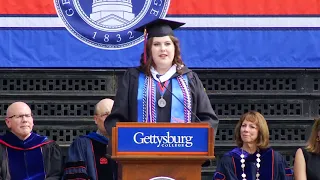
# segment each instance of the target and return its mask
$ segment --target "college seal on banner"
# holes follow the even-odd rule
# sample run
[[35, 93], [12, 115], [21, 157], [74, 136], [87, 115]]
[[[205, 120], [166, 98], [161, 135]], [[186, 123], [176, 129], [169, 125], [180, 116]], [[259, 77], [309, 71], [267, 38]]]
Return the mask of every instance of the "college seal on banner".
[[146, 23], [158, 18], [164, 18], [166, 15], [170, 4], [170, 0], [54, 0], [54, 4], [59, 17], [63, 22], [67, 30], [75, 37], [81, 41], [91, 46], [98, 48], [112, 50], [128, 48], [137, 44], [144, 40], [143, 34], [139, 32], [135, 32], [134, 29]]

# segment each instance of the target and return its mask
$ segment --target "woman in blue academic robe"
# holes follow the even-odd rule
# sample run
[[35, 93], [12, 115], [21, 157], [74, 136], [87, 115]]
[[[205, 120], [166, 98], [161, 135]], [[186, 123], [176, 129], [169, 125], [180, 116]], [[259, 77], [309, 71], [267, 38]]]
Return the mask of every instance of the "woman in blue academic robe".
[[283, 180], [292, 179], [293, 175], [292, 170], [288, 166], [285, 160], [280, 153], [269, 147], [269, 131], [267, 123], [264, 117], [258, 112], [250, 111], [252, 112], [245, 113], [237, 124], [235, 130], [235, 135], [237, 147], [223, 155], [223, 157], [219, 160], [216, 171], [214, 175], [214, 180]]

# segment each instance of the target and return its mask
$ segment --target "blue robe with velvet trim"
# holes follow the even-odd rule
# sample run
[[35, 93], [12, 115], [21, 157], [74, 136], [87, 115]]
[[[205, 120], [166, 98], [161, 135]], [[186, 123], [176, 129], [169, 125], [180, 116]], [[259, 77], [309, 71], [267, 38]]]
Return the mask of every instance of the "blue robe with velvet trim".
[[62, 174], [62, 160], [61, 151], [58, 145], [54, 141], [48, 140], [46, 136], [41, 136], [35, 133], [31, 133], [31, 135], [25, 140], [20, 140], [17, 136], [10, 132], [0, 137], [0, 155], [1, 153], [0, 162], [0, 179], [25, 180], [32, 180], [55, 179], [60, 179]]
[[[293, 172], [288, 166], [285, 160], [280, 153], [276, 152], [271, 147], [266, 149], [260, 150], [261, 159], [259, 171], [260, 175], [259, 180], [288, 180], [293, 179]], [[241, 159], [240, 154], [241, 156], [242, 150], [239, 148], [234, 148], [234, 149], [225, 154], [218, 162], [216, 171], [214, 174], [214, 180], [242, 180], [241, 176], [243, 172], [240, 161]], [[255, 180], [256, 178], [257, 167], [256, 166], [256, 153], [250, 154], [245, 151], [242, 152], [245, 156], [245, 166], [244, 170], [246, 175], [246, 180]]]
[[[107, 138], [96, 133], [92, 132], [85, 136], [81, 136], [74, 141], [69, 148], [67, 160], [65, 167], [63, 179], [87, 179], [94, 180], [101, 179], [101, 176], [99, 179], [99, 175], [105, 177], [103, 178], [113, 180], [117, 179], [117, 163], [105, 154], [104, 157], [100, 157], [95, 150], [103, 151], [107, 151], [106, 149], [108, 144], [108, 140]], [[97, 157], [102, 158], [109, 164], [100, 168], [101, 172], [99, 172], [99, 168], [96, 159]]]

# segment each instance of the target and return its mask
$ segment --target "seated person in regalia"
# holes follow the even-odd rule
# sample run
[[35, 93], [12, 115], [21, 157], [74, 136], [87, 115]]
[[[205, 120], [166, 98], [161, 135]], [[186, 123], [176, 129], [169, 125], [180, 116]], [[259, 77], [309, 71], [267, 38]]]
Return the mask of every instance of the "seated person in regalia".
[[287, 163], [281, 154], [269, 147], [269, 131], [267, 123], [264, 117], [258, 112], [252, 111], [244, 114], [240, 119], [235, 128], [235, 138], [237, 147], [223, 155], [221, 159], [218, 162], [216, 171], [214, 174], [214, 180], [281, 180], [292, 179], [293, 175], [292, 170], [288, 167]]

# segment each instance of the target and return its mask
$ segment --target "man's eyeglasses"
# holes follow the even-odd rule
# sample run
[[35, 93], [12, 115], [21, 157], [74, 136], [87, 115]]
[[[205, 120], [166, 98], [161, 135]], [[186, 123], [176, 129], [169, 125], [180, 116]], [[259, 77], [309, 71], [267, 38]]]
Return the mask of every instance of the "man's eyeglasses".
[[97, 114], [96, 116], [102, 117], [107, 116], [111, 113], [109, 112], [107, 112], [103, 114]]
[[23, 119], [23, 117], [28, 118], [32, 117], [34, 115], [30, 114], [22, 114], [18, 115], [14, 115], [6, 118], [10, 119], [14, 118], [15, 119]]

